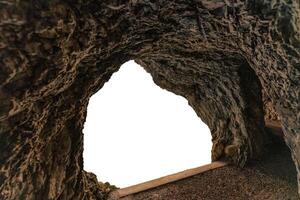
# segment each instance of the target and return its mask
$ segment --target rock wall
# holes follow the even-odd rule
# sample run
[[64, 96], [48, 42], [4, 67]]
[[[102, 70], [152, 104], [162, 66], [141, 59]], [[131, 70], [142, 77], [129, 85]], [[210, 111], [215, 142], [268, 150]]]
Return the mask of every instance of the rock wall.
[[213, 138], [212, 160], [226, 159], [242, 167], [251, 159], [259, 158], [269, 141], [264, 129], [264, 110], [267, 110], [266, 101], [282, 122], [286, 143], [290, 147], [300, 181], [300, 111], [300, 62], [300, 13], [299, 1], [267, 0], [189, 0], [101, 0], [48, 1], [38, 0], [19, 1], [7, 0], [0, 3], [0, 199], [24, 199], [29, 200], [52, 199], [106, 199], [108, 190], [103, 188], [92, 174], [83, 171], [83, 139], [82, 130], [86, 115], [87, 105], [90, 97], [101, 88], [126, 60], [135, 60], [151, 74], [156, 84], [188, 99], [189, 103], [198, 115], [210, 128]]

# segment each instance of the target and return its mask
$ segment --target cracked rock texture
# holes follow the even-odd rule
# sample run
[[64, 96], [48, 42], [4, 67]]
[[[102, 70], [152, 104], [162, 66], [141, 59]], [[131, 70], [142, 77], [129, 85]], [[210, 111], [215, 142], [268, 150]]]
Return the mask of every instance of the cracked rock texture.
[[74, 200], [93, 199], [106, 199], [109, 189], [101, 186], [93, 175], [83, 170], [83, 137], [82, 130], [86, 115], [87, 105], [90, 97], [101, 88], [126, 60], [135, 60], [151, 74], [156, 84], [163, 88], [185, 97], [198, 115], [209, 127], [213, 137], [212, 160], [225, 159], [241, 167], [250, 160], [259, 158], [264, 152], [269, 140], [265, 130], [265, 119], [281, 121], [286, 143], [289, 147], [300, 179], [300, 47], [300, 0], [150, 0], [49, 0], [30, 0], [26, 1], [0, 0], [0, 199], [11, 200], [70, 199]]

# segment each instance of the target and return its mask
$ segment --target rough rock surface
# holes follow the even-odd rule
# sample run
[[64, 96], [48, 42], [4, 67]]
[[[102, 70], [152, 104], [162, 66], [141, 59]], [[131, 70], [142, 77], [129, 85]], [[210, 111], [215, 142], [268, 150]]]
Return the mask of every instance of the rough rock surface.
[[98, 185], [96, 179], [83, 171], [83, 139], [82, 130], [89, 98], [102, 87], [124, 62], [133, 59], [142, 65], [153, 77], [156, 84], [175, 93], [185, 97], [198, 115], [210, 128], [213, 138], [212, 160], [226, 159], [239, 166], [244, 166], [249, 160], [259, 157], [264, 151], [269, 140], [264, 131], [264, 119], [269, 115], [281, 120], [286, 143], [289, 147], [300, 179], [300, 86], [300, 4], [299, 0], [170, 0], [89, 0], [59, 1], [30, 0], [26, 1], [0, 0], [0, 199], [26, 199], [30, 200], [49, 199], [105, 199], [105, 194]]

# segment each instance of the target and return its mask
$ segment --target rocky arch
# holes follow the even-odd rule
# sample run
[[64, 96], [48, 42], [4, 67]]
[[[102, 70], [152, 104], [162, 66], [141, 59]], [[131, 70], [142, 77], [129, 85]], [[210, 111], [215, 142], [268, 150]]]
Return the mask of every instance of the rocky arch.
[[[201, 119], [208, 125], [211, 131], [213, 139], [212, 160], [215, 161], [222, 158], [228, 159], [233, 162], [243, 167], [248, 159], [256, 158], [263, 153], [263, 146], [266, 145], [267, 139], [264, 129], [263, 109], [260, 83], [254, 72], [243, 58], [237, 54], [225, 55], [221, 52], [202, 52], [198, 52], [196, 56], [182, 58], [180, 54], [171, 56], [170, 52], [163, 53], [161, 52], [148, 55], [137, 61], [152, 75], [154, 80], [157, 85], [170, 91], [185, 97]], [[158, 55], [166, 55], [163, 58]]]
[[134, 59], [149, 71], [158, 85], [171, 91], [186, 97], [199, 116], [209, 125], [214, 139], [213, 159], [225, 158], [240, 166], [244, 165], [248, 160], [257, 158], [263, 151], [268, 139], [264, 133], [263, 104], [261, 93], [265, 94], [272, 103], [281, 119], [287, 145], [289, 146], [299, 174], [300, 169], [299, 164], [300, 159], [298, 134], [300, 129], [299, 80], [300, 73], [299, 62], [299, 16], [299, 1], [267, 1], [263, 0], [251, 1], [244, 0], [226, 1], [180, 1], [125, 0], [103, 1], [94, 0], [84, 1], [35, 1], [0, 1], [0, 161], [0, 199], [106, 199], [105, 194], [93, 175], [83, 171], [82, 150], [83, 139], [81, 130], [85, 120], [87, 103], [90, 96], [101, 88], [111, 75], [127, 60]]

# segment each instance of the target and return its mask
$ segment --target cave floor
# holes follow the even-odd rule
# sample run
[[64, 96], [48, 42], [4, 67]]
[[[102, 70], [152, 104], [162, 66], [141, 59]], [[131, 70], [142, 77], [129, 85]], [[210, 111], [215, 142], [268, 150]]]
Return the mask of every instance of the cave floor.
[[296, 171], [288, 148], [279, 141], [274, 145], [270, 146], [268, 152], [261, 160], [253, 161], [247, 165], [244, 169], [240, 169], [234, 166], [227, 166], [210, 171], [208, 171], [198, 175], [142, 192], [122, 198], [121, 200], [249, 200], [294, 200], [299, 199], [297, 193], [297, 186]]

